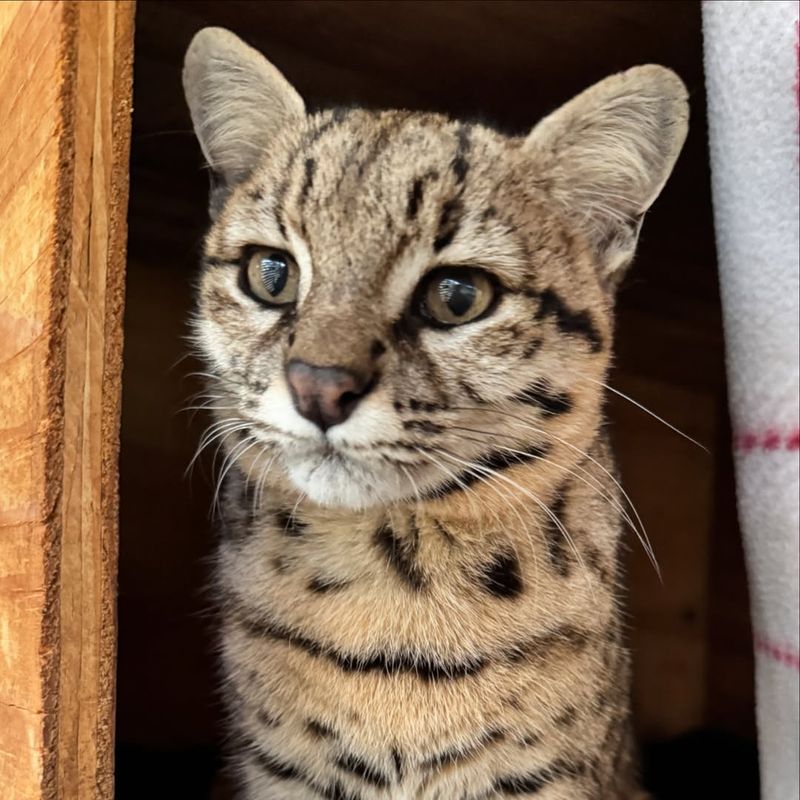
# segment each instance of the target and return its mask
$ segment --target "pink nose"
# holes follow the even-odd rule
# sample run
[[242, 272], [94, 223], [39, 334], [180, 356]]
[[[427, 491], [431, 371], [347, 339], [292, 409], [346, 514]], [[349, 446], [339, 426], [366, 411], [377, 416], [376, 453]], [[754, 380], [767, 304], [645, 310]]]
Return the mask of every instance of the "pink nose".
[[373, 376], [362, 376], [341, 367], [318, 367], [299, 360], [291, 360], [285, 371], [295, 407], [302, 416], [319, 426], [323, 431], [346, 420], [361, 400], [370, 390], [374, 384]]

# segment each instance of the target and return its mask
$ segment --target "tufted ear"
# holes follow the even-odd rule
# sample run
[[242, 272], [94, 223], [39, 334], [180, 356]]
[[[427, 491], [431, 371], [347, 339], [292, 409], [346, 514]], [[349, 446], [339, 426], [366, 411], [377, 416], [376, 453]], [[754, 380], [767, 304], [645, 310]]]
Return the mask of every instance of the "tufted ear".
[[278, 70], [257, 51], [226, 29], [209, 27], [201, 30], [194, 36], [185, 55], [183, 73], [183, 86], [195, 131], [206, 159], [212, 171], [211, 216], [217, 213], [230, 187], [245, 179], [259, 162], [271, 139], [280, 128], [300, 120], [305, 113], [304, 104], [300, 96]]
[[611, 76], [586, 90], [537, 124], [527, 138], [524, 146], [535, 159], [538, 171], [551, 187], [555, 200], [577, 225], [581, 226], [595, 248], [610, 282], [616, 282], [633, 256], [643, 216], [659, 194], [671, 173], [687, 134], [689, 111], [686, 87], [670, 69], [655, 65], [645, 65]]

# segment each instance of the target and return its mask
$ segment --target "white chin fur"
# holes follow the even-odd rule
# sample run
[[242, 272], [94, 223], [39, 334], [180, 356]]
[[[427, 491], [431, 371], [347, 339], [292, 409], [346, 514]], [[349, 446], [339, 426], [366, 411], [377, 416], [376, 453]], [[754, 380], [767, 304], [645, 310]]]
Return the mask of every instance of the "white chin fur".
[[373, 466], [366, 466], [348, 459], [343, 460], [319, 456], [315, 457], [287, 460], [286, 469], [288, 476], [294, 485], [314, 502], [323, 506], [354, 509], [362, 509], [403, 499], [413, 496], [413, 488], [407, 479], [392, 466], [377, 463]]

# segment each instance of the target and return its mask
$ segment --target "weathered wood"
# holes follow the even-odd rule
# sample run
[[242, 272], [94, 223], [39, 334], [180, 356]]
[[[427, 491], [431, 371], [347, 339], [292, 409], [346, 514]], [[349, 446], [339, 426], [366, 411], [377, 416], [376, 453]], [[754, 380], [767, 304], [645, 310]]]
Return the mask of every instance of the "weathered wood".
[[4, 800], [111, 798], [112, 794], [118, 428], [128, 149], [129, 145], [133, 4], [120, 2], [21, 2], [0, 4], [0, 233], [0, 792]]

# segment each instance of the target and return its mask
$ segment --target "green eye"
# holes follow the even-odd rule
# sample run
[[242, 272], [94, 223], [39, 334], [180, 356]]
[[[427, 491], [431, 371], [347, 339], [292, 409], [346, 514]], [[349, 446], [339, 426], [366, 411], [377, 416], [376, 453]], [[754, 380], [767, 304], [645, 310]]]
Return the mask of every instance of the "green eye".
[[299, 282], [299, 269], [291, 255], [285, 251], [272, 248], [260, 248], [250, 253], [246, 268], [247, 285], [252, 294], [265, 303], [272, 305], [285, 305], [296, 301]]
[[463, 324], [474, 320], [481, 316], [491, 305], [495, 295], [494, 287], [487, 273], [479, 269], [469, 268], [442, 268], [433, 271], [423, 282], [421, 296], [421, 315], [435, 324], [448, 327]]

